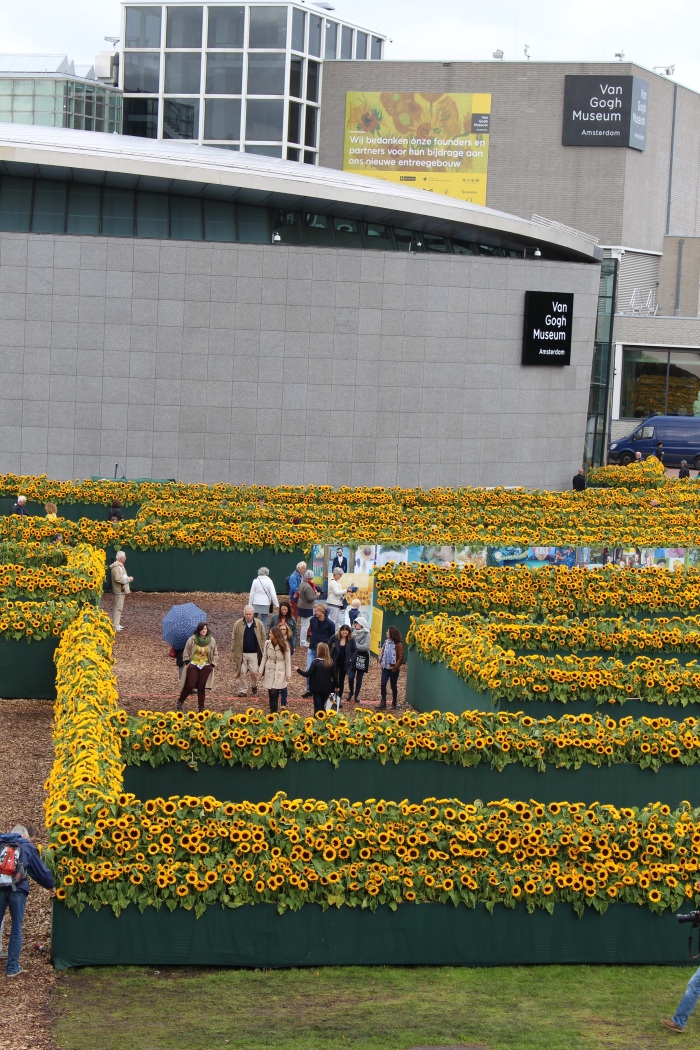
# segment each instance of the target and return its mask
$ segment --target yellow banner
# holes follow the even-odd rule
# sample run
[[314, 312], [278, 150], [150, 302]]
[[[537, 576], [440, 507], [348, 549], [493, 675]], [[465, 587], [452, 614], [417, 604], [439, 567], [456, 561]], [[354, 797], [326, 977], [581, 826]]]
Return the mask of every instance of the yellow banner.
[[346, 96], [346, 117], [344, 147], [344, 170], [447, 195], [481, 205], [486, 204], [491, 94], [453, 93], [348, 92]]

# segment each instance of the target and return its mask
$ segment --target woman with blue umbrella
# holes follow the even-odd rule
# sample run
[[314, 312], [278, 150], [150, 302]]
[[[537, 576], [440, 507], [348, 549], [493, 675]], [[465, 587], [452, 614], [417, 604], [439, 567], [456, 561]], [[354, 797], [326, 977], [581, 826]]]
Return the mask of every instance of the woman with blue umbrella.
[[184, 701], [191, 692], [197, 690], [198, 708], [200, 712], [204, 710], [205, 702], [205, 690], [207, 686], [212, 684], [212, 678], [218, 658], [218, 651], [216, 641], [210, 633], [206, 622], [202, 622], [197, 625], [193, 634], [186, 643], [183, 654], [183, 662], [182, 687], [177, 704], [177, 710], [182, 712]]

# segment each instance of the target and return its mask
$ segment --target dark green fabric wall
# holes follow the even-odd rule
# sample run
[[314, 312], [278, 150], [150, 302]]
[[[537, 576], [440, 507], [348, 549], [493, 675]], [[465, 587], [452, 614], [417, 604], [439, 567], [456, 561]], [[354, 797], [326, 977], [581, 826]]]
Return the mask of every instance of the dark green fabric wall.
[[164, 551], [142, 550], [124, 547], [129, 574], [134, 576], [133, 590], [137, 591], [160, 592], [174, 591], [233, 592], [248, 592], [259, 567], [267, 566], [278, 594], [285, 594], [285, 580], [305, 556], [300, 549], [287, 552], [276, 552], [269, 549], [263, 549], [253, 552], [208, 550], [191, 552], [187, 550], [172, 548]]
[[58, 636], [29, 642], [25, 639], [15, 640], [0, 639], [0, 698], [48, 699], [52, 700], [56, 698], [54, 654], [59, 642]]

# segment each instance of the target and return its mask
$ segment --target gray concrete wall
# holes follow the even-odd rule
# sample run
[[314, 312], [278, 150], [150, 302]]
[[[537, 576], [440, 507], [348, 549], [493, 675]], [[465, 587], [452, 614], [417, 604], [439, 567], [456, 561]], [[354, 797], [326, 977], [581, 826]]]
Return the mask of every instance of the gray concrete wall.
[[[115, 462], [131, 477], [172, 477], [193, 482], [385, 485], [519, 484], [566, 488], [581, 462], [590, 377], [599, 277], [597, 266], [554, 262], [247, 245], [202, 244], [1, 233], [0, 246], [0, 471], [68, 478], [113, 473]], [[576, 293], [572, 366], [562, 368], [522, 368], [520, 362], [525, 289]]]
[[[488, 206], [529, 218], [534, 212], [597, 236], [601, 243], [661, 251], [665, 232], [674, 83], [630, 63], [444, 62], [383, 62], [329, 62], [324, 64], [320, 146], [320, 164], [342, 169], [346, 91], [400, 91], [491, 92], [492, 103], [487, 200]], [[561, 145], [565, 74], [604, 74], [637, 75], [649, 82], [649, 115], [646, 150], [642, 152], [622, 147], [574, 147]], [[680, 88], [674, 173], [673, 233], [694, 236], [697, 228], [698, 175], [697, 128], [700, 117], [700, 95]]]

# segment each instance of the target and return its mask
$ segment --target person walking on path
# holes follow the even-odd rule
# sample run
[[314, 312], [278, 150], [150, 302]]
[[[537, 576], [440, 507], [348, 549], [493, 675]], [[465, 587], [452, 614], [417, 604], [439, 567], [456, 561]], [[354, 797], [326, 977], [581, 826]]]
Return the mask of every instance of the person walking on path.
[[265, 641], [265, 630], [261, 621], [255, 615], [252, 605], [247, 605], [244, 609], [244, 616], [235, 623], [232, 634], [232, 648], [234, 679], [240, 679], [239, 696], [257, 695], [257, 677]]
[[[310, 620], [308, 639], [309, 648], [307, 656], [306, 669], [310, 668], [311, 664], [316, 657], [318, 644], [322, 642], [328, 645], [335, 632], [335, 626], [327, 616], [326, 607], [322, 602], [315, 606], [314, 613]], [[310, 689], [307, 694], [310, 695]]]
[[379, 706], [380, 710], [386, 709], [387, 691], [387, 684], [391, 686], [392, 698], [392, 708], [397, 709], [397, 684], [400, 671], [404, 658], [404, 650], [400, 632], [395, 626], [391, 626], [387, 629], [385, 642], [382, 647], [379, 657], [381, 672], [381, 702]]
[[214, 672], [218, 659], [218, 651], [216, 641], [210, 633], [209, 628], [206, 622], [202, 622], [197, 625], [192, 636], [188, 639], [183, 652], [183, 661], [182, 688], [177, 704], [177, 710], [182, 711], [184, 702], [191, 692], [196, 689], [199, 711], [203, 711], [205, 706], [205, 690], [207, 686], [211, 687]]
[[125, 568], [126, 554], [122, 551], [118, 551], [115, 557], [115, 561], [110, 565], [111, 582], [112, 590], [115, 595], [112, 617], [113, 626], [117, 632], [123, 630], [121, 623], [121, 617], [124, 604], [125, 596], [130, 593], [130, 583], [133, 582], [133, 577], [127, 575]]
[[364, 676], [369, 667], [370, 632], [366, 621], [363, 616], [358, 616], [353, 623], [353, 638], [356, 646], [355, 665], [348, 673], [349, 701], [358, 703]]
[[586, 487], [586, 482], [585, 471], [581, 468], [573, 478], [572, 483], [572, 487], [573, 491], [579, 491], [577, 492], [585, 491]]
[[278, 601], [275, 587], [269, 576], [269, 568], [260, 566], [256, 579], [252, 582], [249, 598], [249, 603], [253, 608], [256, 616], [260, 618], [264, 629], [266, 627], [271, 608], [278, 610]]
[[285, 637], [286, 632], [278, 627], [272, 627], [270, 633], [270, 637], [265, 643], [262, 660], [259, 672], [259, 680], [268, 691], [269, 705], [271, 714], [278, 712], [281, 691], [288, 689], [291, 676], [291, 665], [290, 648]]
[[22, 926], [30, 889], [27, 875], [48, 890], [51, 896], [55, 896], [55, 885], [53, 877], [42, 861], [39, 853], [32, 841], [35, 835], [34, 829], [17, 824], [9, 833], [0, 835], [0, 926], [3, 921], [6, 911], [9, 910], [12, 927], [9, 939], [6, 967], [7, 978], [17, 977], [24, 972], [19, 960], [23, 943]]
[[327, 605], [329, 617], [333, 622], [336, 627], [340, 621], [342, 615], [343, 609], [346, 604], [346, 595], [348, 591], [352, 592], [352, 587], [344, 589], [340, 585], [340, 579], [343, 575], [343, 571], [339, 566], [333, 569], [331, 580], [329, 580]]
[[318, 599], [320, 592], [313, 582], [313, 570], [306, 570], [299, 590], [298, 607], [300, 622], [300, 645], [304, 647], [308, 646], [308, 631], [315, 604]]
[[275, 626], [287, 625], [289, 632], [290, 650], [290, 654], [293, 655], [296, 647], [297, 631], [297, 624], [292, 612], [292, 608], [290, 599], [283, 597], [279, 600], [279, 605], [278, 612], [273, 614], [270, 620], [270, 633]]
[[335, 689], [337, 684], [336, 670], [327, 645], [322, 642], [318, 644], [316, 655], [311, 664], [306, 670], [298, 668], [297, 673], [307, 678], [308, 682], [308, 690], [303, 696], [311, 695], [313, 699], [315, 716], [324, 711], [326, 702]]
[[329, 647], [330, 654], [335, 666], [338, 684], [338, 692], [342, 703], [346, 675], [350, 681], [354, 677], [356, 657], [356, 643], [352, 635], [352, 630], [350, 626], [342, 623], [331, 640]]
[[299, 592], [307, 567], [306, 562], [302, 561], [297, 564], [295, 569], [290, 575], [288, 579], [288, 595], [290, 599], [292, 615], [295, 619], [298, 619], [298, 604]]

